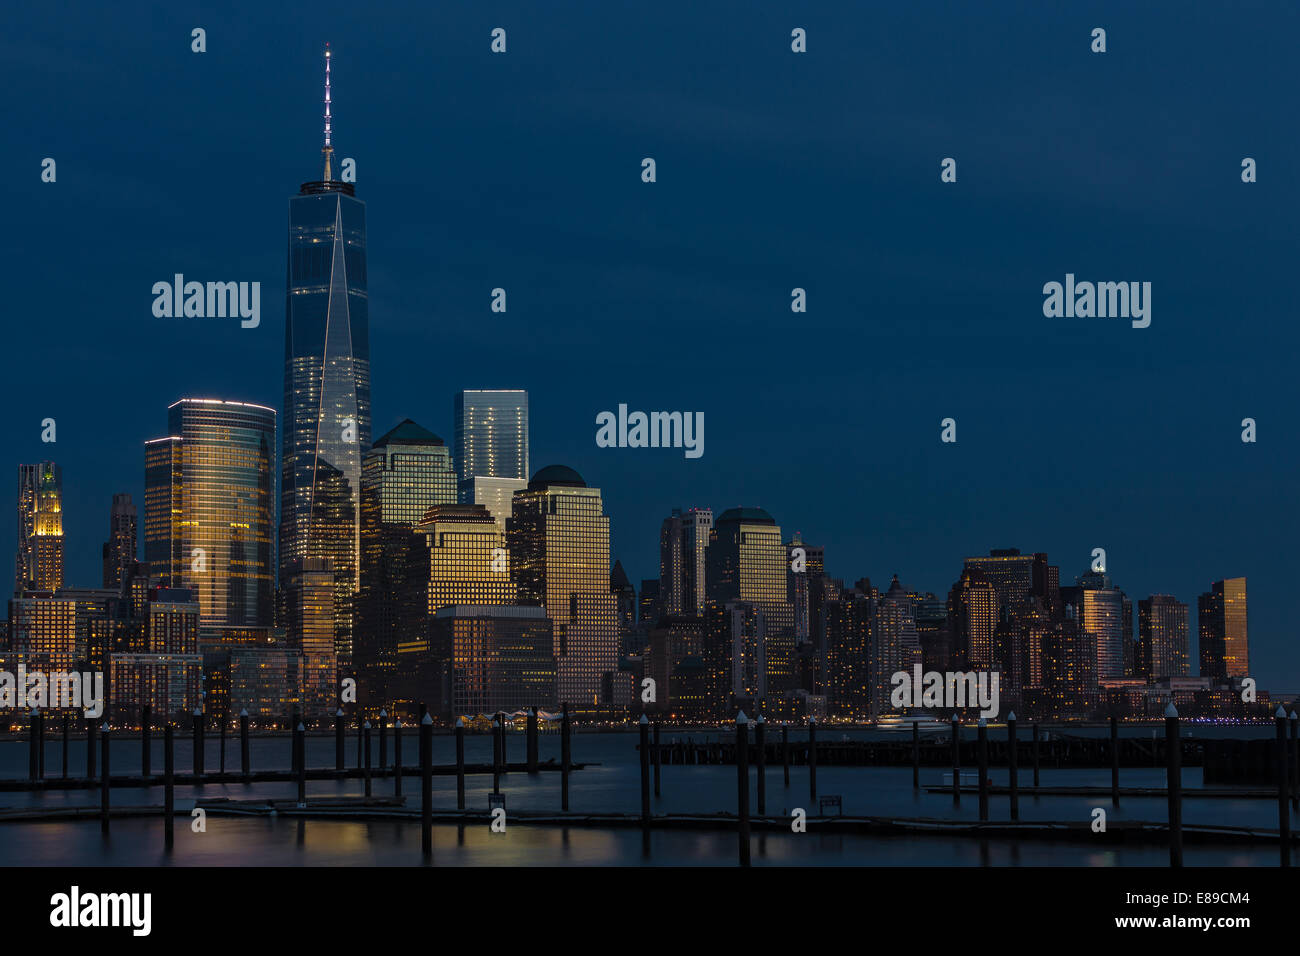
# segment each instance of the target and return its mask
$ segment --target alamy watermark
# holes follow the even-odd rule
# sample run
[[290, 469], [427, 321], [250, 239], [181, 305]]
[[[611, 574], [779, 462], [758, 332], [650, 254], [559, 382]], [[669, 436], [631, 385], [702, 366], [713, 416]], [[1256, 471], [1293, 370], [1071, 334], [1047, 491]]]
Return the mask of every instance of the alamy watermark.
[[999, 699], [1000, 673], [987, 671], [955, 672], [927, 672], [923, 674], [921, 664], [915, 664], [911, 672], [899, 671], [892, 675], [891, 703], [895, 708], [914, 707], [954, 709], [960, 707], [979, 706], [982, 718], [996, 718], [1000, 708]]
[[33, 708], [80, 708], [86, 717], [94, 719], [102, 716], [104, 709], [103, 672], [55, 672], [48, 674], [38, 671], [27, 671], [25, 665], [19, 664], [16, 673], [0, 669], [0, 709], [15, 708], [26, 710]]
[[256, 328], [260, 323], [260, 282], [211, 282], [185, 281], [183, 274], [177, 273], [172, 282], [160, 281], [153, 284], [152, 291], [154, 296], [153, 315], [160, 318], [181, 317], [211, 318], [240, 317], [242, 328]]
[[1066, 273], [1064, 284], [1054, 281], [1047, 282], [1042, 290], [1044, 296], [1043, 313], [1045, 317], [1110, 317], [1131, 319], [1132, 328], [1147, 328], [1151, 322], [1151, 303], [1152, 283], [1148, 281], [1140, 282], [1076, 282], [1074, 273]]
[[687, 459], [698, 459], [704, 454], [704, 412], [657, 411], [649, 413], [634, 411], [629, 414], [627, 404], [619, 404], [617, 415], [610, 411], [602, 411], [596, 415], [596, 445], [602, 448], [624, 447], [683, 448]]

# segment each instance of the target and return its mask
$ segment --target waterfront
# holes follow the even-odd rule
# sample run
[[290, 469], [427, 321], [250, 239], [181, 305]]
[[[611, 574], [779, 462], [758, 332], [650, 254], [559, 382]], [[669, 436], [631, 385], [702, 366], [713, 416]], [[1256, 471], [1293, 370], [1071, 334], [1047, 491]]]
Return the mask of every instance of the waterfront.
[[[343, 821], [283, 817], [249, 818], [208, 813], [206, 833], [191, 833], [188, 814], [196, 799], [293, 799], [294, 783], [177, 785], [176, 845], [170, 856], [163, 853], [159, 818], [116, 818], [105, 838], [94, 820], [1, 824], [0, 865], [414, 865], [420, 863], [419, 821], [407, 819]], [[1085, 842], [905, 836], [887, 837], [818, 832], [816, 806], [810, 803], [807, 767], [791, 766], [791, 787], [784, 788], [780, 763], [767, 767], [767, 800], [769, 816], [804, 808], [810, 816], [809, 833], [754, 833], [755, 865], [978, 865], [1165, 866], [1168, 850], [1157, 844], [1092, 847]], [[434, 861], [437, 865], [735, 865], [735, 829], [650, 832], [647, 844], [639, 830], [508, 824], [505, 834], [489, 831], [490, 773], [466, 777], [466, 808], [482, 811], [482, 825], [434, 825]], [[979, 804], [974, 794], [964, 794], [958, 806], [947, 793], [927, 793], [925, 787], [943, 782], [944, 768], [922, 767], [920, 791], [913, 790], [910, 767], [818, 767], [818, 796], [841, 795], [845, 815], [977, 821]], [[639, 809], [640, 775], [635, 732], [583, 733], [573, 736], [573, 761], [589, 766], [570, 775], [571, 812], [635, 812]], [[735, 810], [735, 766], [663, 766], [661, 798], [651, 798], [654, 814], [709, 814]], [[1125, 798], [1117, 809], [1103, 796], [1022, 796], [1019, 815], [1023, 821], [1088, 821], [1095, 806], [1105, 808], [1110, 821], [1165, 821], [1164, 796]], [[1276, 828], [1276, 802], [1264, 799], [1187, 799], [1183, 805], [1184, 824]], [[534, 776], [515, 771], [501, 778], [508, 820], [511, 810], [559, 810], [560, 774], [548, 771]], [[1187, 846], [1187, 865], [1277, 865], [1276, 846]], [[98, 789], [4, 793], [0, 800], [5, 808], [97, 806]], [[250, 743], [252, 769], [283, 769], [289, 765], [290, 738], [254, 737]], [[1110, 786], [1109, 770], [1042, 768], [1042, 786]], [[25, 740], [0, 740], [0, 778], [22, 779], [28, 766]], [[113, 774], [139, 772], [139, 738], [122, 736], [112, 740]], [[362, 779], [308, 781], [308, 797], [362, 797]], [[161, 788], [120, 788], [112, 792], [115, 807], [161, 805]], [[1164, 771], [1157, 768], [1124, 768], [1123, 787], [1163, 787]], [[308, 766], [333, 767], [333, 735], [308, 738]], [[455, 776], [433, 777], [433, 807], [442, 810], [456, 807]], [[1188, 727], [1197, 736], [1264, 737], [1267, 727]], [[491, 763], [492, 743], [487, 734], [466, 737], [466, 761]], [[440, 734], [434, 738], [434, 763], [454, 763], [454, 738]], [[560, 737], [547, 733], [539, 738], [540, 760], [559, 759]], [[176, 769], [188, 772], [192, 760], [188, 735], [176, 738]], [[84, 741], [73, 739], [69, 755], [70, 773], [85, 773]], [[46, 774], [59, 776], [61, 741], [47, 741]], [[511, 733], [507, 753], [512, 762], [524, 759], [524, 734]], [[204, 761], [209, 772], [219, 767], [219, 743], [209, 736]], [[1202, 787], [1200, 768], [1185, 768], [1181, 780], [1188, 791]], [[991, 798], [990, 820], [1007, 820], [1007, 797]], [[403, 784], [409, 806], [418, 805], [418, 778], [408, 775]], [[238, 739], [227, 739], [226, 769], [238, 770]], [[415, 737], [408, 731], [402, 740], [405, 763], [415, 763]], [[372, 783], [375, 796], [391, 795], [394, 781], [376, 776]], [[152, 764], [156, 775], [162, 768], [161, 734], [155, 734]], [[355, 767], [356, 739], [347, 740], [346, 765]], [[1020, 766], [1020, 786], [1032, 784], [1032, 769]], [[1007, 770], [992, 768], [994, 785], [1007, 783]], [[664, 731], [665, 744], [688, 733]], [[839, 740], [842, 733], [830, 730], [819, 737]], [[1150, 733], [1140, 728], [1125, 728], [1126, 735]], [[689, 735], [725, 739], [719, 732]], [[792, 741], [806, 739], [802, 730], [791, 733]], [[377, 741], [372, 739], [372, 758], [378, 763]], [[856, 740], [873, 732], [848, 732]]]

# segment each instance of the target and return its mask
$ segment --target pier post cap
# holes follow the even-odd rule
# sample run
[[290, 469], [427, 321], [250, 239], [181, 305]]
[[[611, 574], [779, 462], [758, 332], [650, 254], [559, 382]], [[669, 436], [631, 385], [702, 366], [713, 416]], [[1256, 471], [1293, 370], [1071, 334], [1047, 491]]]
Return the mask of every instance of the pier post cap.
[[764, 717], [760, 712], [757, 717], [755, 721], [756, 724], [765, 724], [766, 722]]
[[648, 725], [649, 721], [645, 713], [643, 712], [638, 722], [641, 725]]
[[984, 728], [987, 726], [987, 722], [984, 717], [980, 717], [977, 726], [980, 728]]
[[1178, 718], [1178, 712], [1172, 701], [1171, 701], [1165, 711], [1165, 718]]
[[245, 709], [241, 709], [240, 715], [238, 716], [242, 717], [246, 717], [249, 716], [248, 712], [245, 707]]
[[1279, 705], [1278, 709], [1275, 716], [1282, 719], [1286, 719], [1287, 713], [1283, 705]]
[[1016, 720], [1016, 716], [1014, 711], [1010, 711], [1007, 717], [1008, 722], [1012, 722]]
[[744, 726], [748, 724], [748, 719], [743, 710], [738, 712], [735, 723], [739, 726]]
[[400, 729], [403, 725], [399, 717], [395, 722], [395, 728]]
[[[464, 721], [462, 717], [458, 717], [455, 725], [457, 729], [458, 728], [464, 728]], [[426, 713], [426, 719], [428, 716]]]
[[200, 708], [196, 707], [193, 712], [193, 716], [198, 717], [202, 716], [202, 712]]
[[1298, 719], [1297, 713], [1293, 708], [1289, 714], [1289, 718], [1294, 721]]
[[298, 732], [305, 732], [306, 729], [304, 723], [300, 721], [296, 728]]
[[108, 733], [110, 730], [109, 724], [106, 720], [102, 725], [101, 729], [103, 733]]
[[335, 717], [341, 717], [345, 716], [343, 711], [341, 707], [336, 710]]
[[811, 726], [815, 726], [817, 722], [816, 721], [815, 717], [810, 717], [809, 720], [809, 725]]
[[39, 715], [40, 710], [38, 706], [33, 706], [31, 712], [31, 716], [35, 716]]
[[367, 730], [371, 729], [371, 724], [367, 719], [363, 724], [363, 730]]
[[958, 714], [954, 711], [951, 718], [951, 722], [955, 723], [959, 722]]
[[386, 709], [381, 708], [381, 710], [379, 716], [382, 718], [386, 718], [388, 715]]
[[[426, 712], [426, 713], [421, 721], [421, 726], [430, 726], [431, 728], [433, 722], [430, 714]], [[459, 726], [459, 720], [458, 723]]]

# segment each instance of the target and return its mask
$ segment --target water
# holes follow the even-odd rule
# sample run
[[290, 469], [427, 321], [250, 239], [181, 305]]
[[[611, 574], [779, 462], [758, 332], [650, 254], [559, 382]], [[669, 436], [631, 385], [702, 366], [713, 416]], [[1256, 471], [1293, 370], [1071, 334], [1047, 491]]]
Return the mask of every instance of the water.
[[[347, 821], [208, 816], [206, 833], [192, 833], [185, 818], [177, 817], [175, 849], [169, 858], [162, 853], [162, 822], [156, 818], [114, 820], [108, 838], [101, 838], [98, 822], [1, 823], [0, 865], [396, 865], [420, 863], [418, 822], [401, 820]], [[653, 830], [646, 842], [639, 830], [530, 826], [510, 821], [504, 834], [492, 834], [487, 823], [491, 774], [466, 777], [466, 807], [483, 810], [483, 824], [434, 826], [434, 860], [441, 865], [733, 865], [738, 855], [735, 830], [701, 831]], [[1167, 865], [1167, 849], [1158, 845], [1093, 848], [1082, 842], [983, 840], [937, 836], [890, 837], [817, 833], [815, 819], [809, 833], [754, 834], [753, 857], [755, 865]], [[955, 808], [950, 795], [913, 791], [910, 768], [820, 767], [818, 795], [841, 794], [844, 814], [974, 821], [979, 817], [977, 796], [966, 793]], [[636, 732], [575, 733], [571, 759], [592, 764], [570, 776], [570, 809], [575, 812], [639, 812], [640, 774]], [[654, 813], [713, 813], [736, 808], [735, 766], [663, 766], [663, 797], [651, 800]], [[1020, 818], [1027, 821], [1090, 821], [1095, 806], [1103, 806], [1110, 820], [1165, 821], [1165, 797], [1125, 798], [1113, 809], [1108, 797], [1037, 797], [1020, 795]], [[1276, 802], [1269, 799], [1185, 799], [1184, 822], [1276, 828]], [[507, 809], [560, 810], [560, 774], [515, 772], [502, 777]], [[176, 808], [190, 810], [196, 798], [294, 798], [296, 783], [178, 785]], [[792, 765], [790, 788], [784, 788], [780, 763], [767, 768], [767, 813], [786, 815], [796, 807], [818, 814], [809, 799], [807, 768]], [[1190, 847], [1184, 853], [1188, 865], [1277, 865], [1276, 847]], [[0, 793], [5, 807], [97, 806], [98, 790]], [[252, 738], [250, 753], [252, 769], [287, 769], [291, 742], [284, 736]], [[1110, 786], [1109, 769], [1043, 769], [1042, 786]], [[27, 775], [26, 741], [0, 740], [0, 778]], [[139, 739], [112, 740], [112, 770], [116, 775], [140, 771]], [[361, 797], [364, 783], [358, 780], [308, 781], [308, 796]], [[113, 792], [114, 806], [161, 804], [160, 789], [122, 788]], [[308, 737], [308, 766], [334, 766], [334, 737]], [[1164, 786], [1163, 769], [1123, 768], [1120, 782], [1127, 787]], [[488, 735], [466, 736], [466, 760], [471, 763], [491, 763], [493, 743]], [[455, 776], [433, 777], [434, 808], [456, 808]], [[434, 763], [454, 763], [454, 737], [434, 736]], [[1236, 728], [1193, 729], [1200, 736], [1256, 736], [1267, 730]], [[540, 760], [559, 759], [559, 735], [543, 734], [539, 741]], [[73, 740], [69, 752], [72, 774], [85, 773], [84, 740]], [[176, 739], [176, 770], [192, 769], [190, 739]], [[47, 776], [60, 773], [61, 740], [47, 742]], [[511, 761], [525, 759], [525, 735], [512, 732], [507, 747]], [[990, 797], [990, 820], [1008, 819], [1008, 797]], [[921, 786], [942, 784], [945, 767], [922, 767]], [[238, 739], [227, 739], [226, 770], [239, 770]], [[219, 743], [210, 738], [205, 749], [205, 769], [219, 767]], [[416, 736], [403, 734], [403, 757], [408, 766], [416, 761]], [[1201, 787], [1201, 768], [1189, 768], [1181, 775], [1185, 789]], [[664, 732], [663, 742], [684, 737], [720, 739], [718, 734]], [[418, 778], [404, 779], [407, 801], [418, 801]], [[392, 794], [392, 780], [373, 780], [374, 795]], [[161, 739], [154, 739], [153, 773], [162, 768]], [[994, 768], [990, 775], [998, 786], [1007, 783], [1006, 768]], [[356, 739], [347, 740], [347, 766], [355, 766]], [[1020, 768], [1021, 785], [1032, 784], [1032, 768]], [[819, 740], [841, 739], [841, 731], [823, 730]], [[372, 757], [378, 761], [377, 739], [372, 737]], [[861, 730], [850, 738], [875, 735]]]

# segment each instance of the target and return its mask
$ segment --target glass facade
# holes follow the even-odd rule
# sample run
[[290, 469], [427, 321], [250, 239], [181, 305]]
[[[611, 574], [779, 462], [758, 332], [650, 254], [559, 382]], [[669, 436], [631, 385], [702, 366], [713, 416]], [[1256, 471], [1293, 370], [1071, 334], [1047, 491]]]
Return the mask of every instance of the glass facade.
[[308, 558], [327, 561], [335, 581], [334, 624], [336, 653], [341, 662], [351, 662], [353, 607], [359, 584], [361, 459], [371, 440], [365, 206], [353, 196], [352, 185], [329, 180], [303, 184], [300, 194], [289, 201], [283, 436], [281, 474], [280, 571], [283, 584], [294, 562]]
[[212, 399], [184, 399], [169, 407], [169, 437], [145, 443], [145, 550], [151, 576], [170, 587], [193, 590], [200, 606], [200, 628], [206, 632], [229, 626], [267, 626], [273, 623], [274, 567], [273, 519], [273, 459], [275, 444], [275, 410], [263, 406]]
[[1201, 595], [1198, 601], [1198, 620], [1200, 676], [1221, 679], [1246, 677], [1249, 672], [1248, 627], [1246, 578], [1240, 577], [1215, 582], [1210, 591]]
[[454, 398], [455, 446], [454, 455], [460, 481], [460, 501], [489, 504], [474, 497], [473, 477], [527, 480], [529, 476], [528, 421], [528, 396], [526, 390], [510, 389], [463, 390]]

